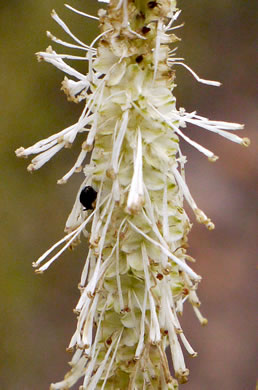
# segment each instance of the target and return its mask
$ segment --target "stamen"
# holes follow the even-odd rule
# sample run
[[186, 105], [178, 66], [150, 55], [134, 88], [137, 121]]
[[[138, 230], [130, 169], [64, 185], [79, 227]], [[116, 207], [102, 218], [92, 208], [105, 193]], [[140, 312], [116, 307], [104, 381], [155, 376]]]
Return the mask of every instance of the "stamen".
[[199, 308], [193, 305], [193, 309], [197, 317], [201, 324], [202, 325], [207, 325], [208, 321], [207, 318], [203, 317], [199, 309], [197, 309]]
[[[61, 58], [56, 58], [56, 60], [54, 55], [53, 58], [46, 56], [44, 52], [39, 52], [41, 53], [36, 53], [39, 59], [44, 59], [44, 61], [48, 62], [55, 66], [55, 67], [59, 69], [63, 72], [78, 79], [79, 80], [85, 80], [86, 78], [86, 76], [81, 73], [77, 71], [73, 68], [65, 63]], [[52, 53], [52, 54], [56, 54], [53, 50]]]
[[153, 78], [153, 82], [156, 78], [156, 76], [158, 68], [159, 56], [160, 48], [161, 38], [162, 28], [163, 24], [161, 20], [159, 19], [157, 27], [156, 42], [154, 53], [154, 67]]
[[182, 177], [178, 171], [175, 166], [171, 168], [173, 169], [172, 170], [177, 182], [183, 193], [185, 198], [189, 204], [189, 205], [193, 210], [197, 218], [197, 222], [203, 223], [207, 226], [208, 230], [212, 230], [216, 227], [214, 225], [208, 217], [199, 209], [198, 208], [195, 202], [190, 193], [188, 186], [187, 186], [185, 181]]
[[[198, 120], [187, 118], [185, 120], [190, 123], [194, 124], [194, 125], [198, 126], [222, 136], [225, 138], [229, 139], [231, 141], [235, 142], [239, 144], [243, 144], [243, 138], [240, 137], [234, 134], [228, 132], [219, 128], [219, 124], [215, 125], [210, 125], [209, 121], [208, 120], [206, 124], [203, 120]], [[238, 125], [237, 129], [242, 129], [243, 127], [243, 125]], [[235, 128], [231, 129], [234, 130], [235, 130]]]
[[152, 296], [150, 279], [148, 266], [149, 260], [148, 262], [148, 257], [145, 245], [143, 242], [141, 246], [142, 253], [143, 269], [144, 267], [145, 282], [147, 286], [148, 292], [150, 309], [151, 313], [150, 334], [149, 336], [152, 343], [155, 344], [159, 343], [161, 339], [160, 329], [158, 320], [157, 315], [155, 302], [153, 296]]
[[123, 117], [119, 132], [114, 144], [113, 148], [112, 161], [112, 166], [114, 170], [114, 173], [117, 174], [118, 172], [118, 164], [119, 156], [121, 148], [126, 131], [127, 130], [128, 118], [129, 113], [127, 109], [123, 114]]
[[50, 389], [51, 390], [58, 390], [67, 388], [67, 389], [72, 387], [78, 380], [78, 379], [84, 375], [85, 366], [87, 361], [85, 357], [83, 355], [80, 360], [77, 363], [66, 375], [64, 380], [54, 384], [51, 384]]
[[64, 147], [65, 143], [63, 142], [60, 143], [43, 152], [38, 155], [33, 159], [32, 159], [31, 163], [27, 168], [28, 171], [34, 171], [39, 169], [40, 168], [47, 162], [59, 151]]
[[172, 25], [174, 21], [176, 21], [180, 14], [181, 14], [181, 10], [177, 10], [179, 11], [175, 12], [169, 22], [165, 27], [165, 31], [168, 31]]
[[65, 175], [60, 179], [58, 180], [58, 184], [65, 184], [70, 177], [71, 177], [74, 172], [78, 171], [78, 169], [82, 167], [82, 164], [87, 155], [87, 151], [86, 151], [82, 149], [73, 167], [68, 171], [66, 175]]
[[82, 345], [86, 347], [85, 349], [87, 349], [91, 348], [92, 343], [93, 331], [93, 322], [96, 311], [97, 305], [99, 298], [99, 294], [96, 294], [94, 297], [90, 311], [87, 314], [87, 316], [83, 326], [82, 339]]
[[122, 334], [123, 331], [122, 330], [118, 338], [117, 337], [117, 341], [116, 346], [109, 364], [104, 380], [102, 385], [101, 390], [104, 390], [106, 382], [109, 376], [109, 373], [113, 365], [115, 358], [116, 358], [117, 350], [119, 346]]
[[[135, 359], [139, 359], [144, 347], [144, 343], [145, 325], [146, 310], [147, 298], [147, 294], [148, 292], [147, 285], [145, 282], [145, 287], [143, 304], [142, 308], [139, 306], [141, 308], [142, 316], [141, 315], [140, 334], [139, 339], [135, 354]], [[134, 295], [135, 295], [138, 302], [139, 305], [139, 303], [138, 298], [134, 291]]]
[[78, 10], [67, 4], [63, 4], [66, 5], [64, 6], [76, 13], [83, 16], [97, 20], [99, 20], [99, 17], [94, 16]]
[[189, 343], [184, 334], [185, 333], [180, 333], [180, 337], [184, 345], [184, 346], [191, 357], [195, 357], [197, 356], [197, 352], [195, 352]]
[[81, 276], [80, 284], [80, 288], [84, 286], [86, 286], [85, 285], [88, 275], [90, 261], [92, 254], [92, 250], [93, 249], [89, 248], [87, 256], [83, 270]]
[[[76, 49], [82, 50], [87, 52], [91, 49], [87, 46], [79, 46], [62, 40], [56, 37], [49, 31], [46, 32], [47, 37], [51, 39], [54, 42], [63, 46], [71, 48]], [[96, 52], [96, 50], [95, 48], [90, 50]]]
[[[77, 60], [88, 61], [88, 58], [85, 56], [77, 56], [65, 54], [58, 54], [54, 52], [55, 53], [43, 52], [38, 52], [37, 54], [39, 58], [41, 57], [45, 60], [46, 58], [53, 59], [64, 59]], [[48, 62], [50, 62], [49, 60]]]
[[169, 121], [170, 126], [174, 128], [175, 132], [179, 135], [186, 141], [195, 148], [206, 156], [208, 157], [208, 158], [211, 162], [215, 162], [219, 157], [209, 150], [196, 142], [192, 140], [187, 136], [178, 128], [175, 126], [170, 122]]
[[154, 240], [142, 231], [135, 226], [129, 219], [128, 222], [132, 227], [133, 229], [155, 245], [161, 248], [162, 252], [174, 261], [181, 269], [187, 273], [195, 280], [199, 282], [200, 280], [201, 282], [201, 276], [197, 275], [188, 265], [184, 263], [174, 255], [166, 248], [163, 246], [158, 242]]
[[73, 34], [65, 23], [60, 19], [55, 10], [52, 10], [51, 15], [52, 17], [60, 26], [72, 39], [80, 45], [86, 48], [90, 48], [89, 46], [85, 44], [81, 41]]
[[[86, 372], [84, 373], [84, 377], [83, 386], [81, 386], [81, 389], [84, 390], [88, 389], [88, 385], [90, 380], [91, 380], [93, 372], [98, 356], [101, 349], [101, 346], [98, 346], [96, 353], [94, 349], [94, 354], [92, 355], [86, 368]], [[96, 337], [94, 343], [96, 349]]]
[[162, 214], [163, 224], [162, 222], [163, 235], [166, 241], [169, 242], [169, 228], [168, 221], [167, 196], [167, 176], [168, 175], [164, 174], [164, 188], [163, 195], [162, 210]]
[[217, 81], [213, 81], [200, 78], [191, 68], [182, 62], [173, 62], [173, 65], [181, 65], [187, 69], [194, 77], [198, 82], [209, 85], [216, 86], [218, 87], [222, 85], [221, 83]]
[[118, 293], [120, 308], [120, 310], [121, 312], [124, 308], [123, 292], [121, 285], [120, 272], [119, 265], [120, 267], [119, 257], [120, 259], [119, 253], [120, 255], [120, 236], [121, 230], [126, 220], [126, 218], [124, 218], [120, 225], [117, 233], [116, 248], [116, 276]]
[[114, 338], [106, 353], [104, 358], [101, 362], [98, 369], [95, 374], [94, 374], [90, 383], [87, 388], [89, 390], [95, 390], [98, 382], [101, 377], [103, 372], [105, 368], [110, 354], [115, 344], [119, 344], [123, 332], [123, 328], [120, 332], [119, 336], [116, 339]]
[[136, 152], [134, 158], [134, 171], [127, 203], [127, 211], [131, 214], [135, 214], [139, 212], [144, 203], [143, 177], [142, 162], [142, 141], [140, 128], [138, 128], [137, 147]]
[[173, 27], [165, 30], [166, 32], [176, 30], [174, 29], [178, 29], [184, 26], [186, 24], [184, 23], [180, 23], [182, 24]]

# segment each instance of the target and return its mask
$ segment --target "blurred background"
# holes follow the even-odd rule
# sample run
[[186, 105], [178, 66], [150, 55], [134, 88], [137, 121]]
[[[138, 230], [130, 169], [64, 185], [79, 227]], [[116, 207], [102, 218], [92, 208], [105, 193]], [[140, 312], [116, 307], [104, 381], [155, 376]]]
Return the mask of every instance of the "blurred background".
[[[64, 150], [39, 171], [31, 175], [25, 170], [30, 161], [17, 159], [13, 151], [20, 146], [29, 146], [37, 141], [74, 123], [82, 110], [82, 106], [67, 102], [59, 87], [64, 75], [49, 64], [37, 63], [34, 53], [47, 47], [51, 42], [46, 38], [45, 31], [49, 30], [60, 38], [66, 38], [64, 33], [49, 16], [53, 7], [77, 36], [88, 44], [97, 35], [97, 23], [79, 16], [64, 8], [62, 0], [26, 1], [10, 0], [0, 2], [1, 61], [0, 66], [1, 101], [0, 168], [1, 214], [0, 235], [1, 247], [0, 280], [1, 310], [0, 333], [1, 352], [0, 363], [0, 390], [47, 390], [50, 383], [61, 379], [67, 370], [70, 357], [65, 350], [75, 329], [76, 319], [72, 311], [79, 297], [77, 286], [86, 255], [86, 241], [73, 252], [67, 252], [43, 275], [34, 275], [31, 263], [62, 236], [65, 222], [82, 179], [80, 174], [73, 176], [65, 186], [59, 186], [55, 183], [72, 165], [77, 155], [79, 141], [72, 150]], [[198, 84], [185, 69], [178, 67], [176, 95], [179, 107], [185, 107], [187, 111], [198, 110], [199, 114], [213, 119], [245, 123], [246, 127], [241, 135], [252, 139], [252, 145], [247, 149], [198, 128], [189, 128], [188, 134], [221, 157], [215, 164], [209, 163], [203, 155], [181, 141], [183, 151], [188, 157], [187, 180], [197, 204], [208, 214], [216, 225], [216, 230], [211, 232], [195, 223], [190, 236], [190, 254], [198, 260], [193, 269], [204, 278], [197, 291], [202, 303], [202, 312], [210, 320], [207, 327], [201, 327], [192, 312], [190, 305], [186, 305], [182, 323], [186, 335], [199, 355], [196, 359], [186, 359], [190, 372], [190, 382], [182, 387], [187, 390], [247, 390], [255, 388], [256, 374], [256, 334], [255, 330], [256, 294], [255, 273], [256, 232], [257, 134], [255, 130], [257, 119], [257, 102], [255, 86], [255, 47], [257, 2], [250, 0], [197, 0], [193, 1], [179, 0], [179, 7], [183, 10], [180, 19], [186, 26], [176, 32], [182, 39], [177, 54], [186, 58], [186, 62], [203, 78], [222, 81], [223, 87], [217, 88]], [[97, 15], [97, 0], [70, 0], [69, 4], [79, 9]], [[60, 53], [68, 51], [56, 45], [55, 49]], [[190, 218], [194, 219], [189, 209]]]

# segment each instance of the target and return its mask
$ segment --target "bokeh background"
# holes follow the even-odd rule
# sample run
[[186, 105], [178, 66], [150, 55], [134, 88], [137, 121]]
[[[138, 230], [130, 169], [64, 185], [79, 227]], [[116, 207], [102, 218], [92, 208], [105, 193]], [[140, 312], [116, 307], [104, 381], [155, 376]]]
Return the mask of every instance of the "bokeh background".
[[[32, 175], [25, 170], [30, 160], [18, 160], [13, 151], [22, 145], [27, 146], [77, 121], [82, 107], [67, 102], [59, 87], [64, 75], [47, 63], [37, 64], [34, 52], [45, 49], [50, 43], [45, 34], [46, 29], [63, 39], [65, 35], [48, 15], [53, 7], [80, 38], [88, 44], [97, 34], [97, 23], [74, 14], [64, 8], [62, 0], [10, 0], [0, 2], [1, 59], [0, 64], [1, 105], [0, 162], [1, 219], [0, 230], [1, 253], [0, 272], [1, 319], [0, 324], [0, 390], [46, 390], [51, 382], [61, 379], [68, 368], [67, 363], [70, 357], [65, 351], [76, 324], [75, 315], [71, 312], [79, 297], [77, 286], [86, 254], [86, 241], [73, 252], [67, 252], [43, 275], [35, 275], [31, 266], [32, 262], [63, 235], [63, 228], [82, 177], [78, 174], [65, 186], [56, 186], [56, 181], [69, 169], [76, 157], [79, 143], [73, 149], [62, 152], [43, 168]], [[198, 152], [182, 142], [182, 149], [188, 157], [187, 179], [197, 203], [215, 222], [216, 230], [211, 232], [195, 223], [190, 238], [190, 253], [198, 260], [194, 267], [203, 277], [199, 290], [204, 315], [210, 320], [206, 328], [201, 327], [193, 314], [190, 306], [186, 305], [182, 323], [185, 333], [199, 354], [198, 358], [186, 360], [191, 372], [189, 383], [183, 386], [186, 390], [249, 390], [255, 388], [256, 374], [256, 340], [255, 324], [256, 300], [255, 269], [256, 230], [257, 135], [255, 128], [257, 119], [255, 85], [255, 47], [257, 4], [254, 0], [180, 0], [179, 5], [183, 10], [180, 19], [186, 26], [177, 33], [182, 39], [178, 52], [195, 71], [204, 78], [219, 80], [224, 84], [220, 89], [198, 84], [185, 69], [177, 68], [177, 105], [214, 119], [245, 123], [246, 127], [242, 135], [252, 138], [252, 146], [247, 149], [197, 128], [187, 129], [190, 136], [214, 151], [221, 158], [212, 165]], [[97, 0], [70, 0], [70, 4], [86, 12], [97, 14]], [[67, 52], [59, 47], [58, 52]]]

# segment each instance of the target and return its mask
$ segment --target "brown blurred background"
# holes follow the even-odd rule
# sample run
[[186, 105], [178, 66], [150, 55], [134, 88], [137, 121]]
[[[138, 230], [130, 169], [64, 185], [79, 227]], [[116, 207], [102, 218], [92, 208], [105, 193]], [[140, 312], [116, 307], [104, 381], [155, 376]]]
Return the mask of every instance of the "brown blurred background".
[[[17, 160], [13, 151], [22, 145], [27, 146], [73, 123], [83, 108], [67, 102], [59, 88], [64, 74], [47, 64], [38, 64], [34, 56], [35, 52], [46, 48], [50, 43], [44, 34], [47, 29], [62, 39], [67, 37], [48, 15], [53, 7], [76, 34], [88, 44], [97, 33], [97, 23], [75, 15], [63, 7], [63, 1], [5, 0], [0, 3], [1, 60], [0, 64], [1, 104], [1, 178], [0, 182], [1, 200], [1, 223], [0, 227], [1, 255], [0, 283], [1, 305], [0, 338], [1, 347], [0, 368], [0, 390], [46, 390], [51, 382], [61, 379], [68, 368], [67, 362], [70, 357], [65, 351], [76, 324], [75, 315], [71, 312], [79, 297], [77, 286], [86, 254], [86, 242], [72, 253], [66, 253], [43, 275], [35, 275], [31, 266], [32, 262], [63, 235], [64, 224], [72, 206], [81, 179], [80, 175], [74, 176], [66, 186], [57, 186], [56, 182], [71, 166], [77, 155], [79, 141], [74, 149], [62, 152], [33, 176], [25, 171], [29, 161]], [[255, 330], [256, 278], [255, 258], [256, 246], [256, 198], [257, 134], [255, 130], [257, 117], [255, 87], [255, 27], [257, 6], [255, 0], [180, 0], [179, 5], [183, 10], [180, 20], [187, 24], [177, 33], [183, 40], [177, 53], [202, 77], [222, 81], [223, 87], [217, 88], [198, 84], [185, 69], [178, 68], [176, 94], [179, 107], [183, 106], [189, 111], [197, 109], [199, 114], [214, 119], [246, 123], [246, 130], [241, 134], [252, 138], [252, 146], [247, 149], [198, 128], [189, 128], [189, 135], [215, 152], [221, 158], [212, 165], [198, 152], [181, 141], [182, 149], [188, 157], [187, 179], [197, 203], [212, 219], [216, 225], [216, 231], [210, 232], [195, 223], [190, 239], [190, 253], [198, 260], [194, 267], [203, 277], [199, 290], [203, 314], [209, 318], [209, 326], [202, 328], [194, 316], [190, 307], [186, 304], [182, 324], [186, 335], [200, 355], [194, 360], [186, 359], [191, 372], [189, 383], [181, 387], [187, 390], [250, 390], [255, 388], [256, 374], [256, 334]], [[97, 0], [70, 0], [70, 4], [86, 12], [96, 14]], [[68, 51], [56, 45], [56, 49], [60, 54]]]

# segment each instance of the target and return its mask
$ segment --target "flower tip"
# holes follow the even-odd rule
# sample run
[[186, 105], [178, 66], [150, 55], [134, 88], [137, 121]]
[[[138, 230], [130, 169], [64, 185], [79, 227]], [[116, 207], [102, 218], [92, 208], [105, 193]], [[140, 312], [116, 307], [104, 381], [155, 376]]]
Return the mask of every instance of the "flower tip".
[[202, 327], [203, 326], [206, 326], [208, 323], [208, 319], [207, 318], [203, 318], [201, 322]]
[[[43, 271], [39, 269], [36, 269], [35, 272], [37, 274], [43, 274]], [[34, 265], [33, 264], [33, 266], [34, 266]]]
[[209, 220], [208, 220], [206, 224], [205, 222], [205, 224], [208, 229], [209, 231], [210, 229], [210, 231], [215, 229], [215, 224]]
[[67, 142], [64, 143], [64, 148], [67, 149], [71, 149], [73, 144], [72, 143], [67, 141]]
[[60, 180], [57, 180], [57, 184], [62, 185], [67, 183], [67, 180], [62, 179], [58, 179]]
[[138, 195], [137, 199], [133, 202], [128, 202], [125, 210], [128, 214], [133, 215], [135, 215], [139, 213], [142, 208], [142, 207], [144, 204], [145, 203], [144, 198], [142, 195]]
[[53, 17], [57, 16], [57, 14], [55, 10], [53, 8], [51, 12], [51, 17], [55, 18]]
[[91, 151], [93, 148], [93, 144], [90, 142], [89, 144], [86, 140], [82, 145], [82, 149], [85, 151]]
[[26, 158], [28, 156], [24, 155], [24, 151], [25, 151], [24, 147], [21, 147], [17, 149], [16, 148], [15, 153], [17, 157], [22, 157]]
[[214, 155], [210, 157], [207, 159], [211, 162], [215, 162], [220, 158], [218, 156]]
[[190, 353], [190, 357], [194, 358], [198, 356], [198, 354], [199, 353], [195, 352], [191, 354]]
[[35, 171], [35, 166], [32, 162], [27, 168], [27, 171], [31, 173]]
[[116, 175], [114, 170], [111, 166], [111, 168], [108, 168], [106, 171], [106, 176], [112, 180], [115, 180], [116, 179]]
[[245, 137], [242, 139], [241, 145], [242, 145], [246, 147], [248, 147], [249, 146], [251, 142], [249, 138]]
[[48, 38], [53, 39], [54, 38], [53, 34], [49, 31], [46, 31], [46, 34]]
[[175, 372], [175, 375], [178, 380], [180, 384], [184, 384], [188, 382], [189, 370], [187, 369], [179, 369], [179, 370]]
[[44, 59], [44, 58], [40, 52], [39, 52], [35, 53], [35, 54], [38, 62], [42, 62]]

